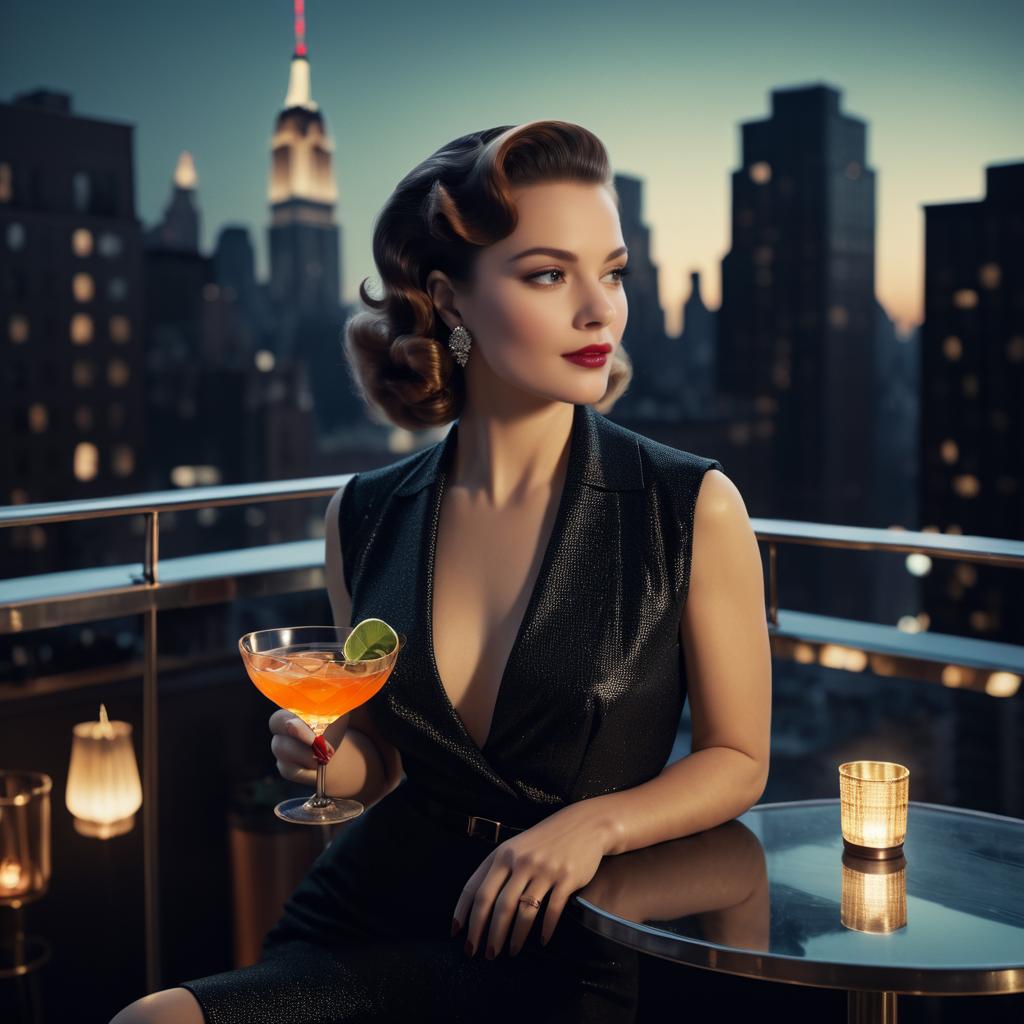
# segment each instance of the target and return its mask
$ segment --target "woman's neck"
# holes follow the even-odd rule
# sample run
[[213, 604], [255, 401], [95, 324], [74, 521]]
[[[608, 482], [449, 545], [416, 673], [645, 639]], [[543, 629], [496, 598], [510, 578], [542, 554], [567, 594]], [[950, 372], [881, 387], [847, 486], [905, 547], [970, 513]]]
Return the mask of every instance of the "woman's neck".
[[575, 407], [567, 402], [550, 402], [529, 410], [481, 413], [467, 404], [457, 422], [451, 484], [484, 499], [495, 508], [503, 507], [513, 500], [521, 500], [538, 491], [546, 493], [565, 478]]

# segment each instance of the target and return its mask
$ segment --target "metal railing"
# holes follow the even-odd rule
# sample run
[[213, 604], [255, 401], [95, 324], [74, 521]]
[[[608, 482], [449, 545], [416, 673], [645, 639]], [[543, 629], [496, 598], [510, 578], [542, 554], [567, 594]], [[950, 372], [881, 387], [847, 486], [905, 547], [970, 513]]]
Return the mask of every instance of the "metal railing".
[[[143, 753], [145, 905], [147, 928], [147, 983], [151, 992], [159, 987], [160, 963], [157, 840], [157, 612], [225, 602], [242, 597], [309, 591], [325, 587], [322, 540], [307, 540], [159, 560], [159, 530], [161, 513], [279, 501], [329, 497], [351, 477], [351, 473], [294, 480], [199, 488], [0, 508], [0, 528], [43, 525], [142, 514], [145, 518], [143, 559], [138, 563], [0, 580], [0, 634], [7, 635], [134, 614], [143, 615]], [[829, 667], [871, 669], [878, 674], [908, 676], [1005, 695], [1015, 694], [1024, 671], [1024, 646], [966, 637], [904, 632], [898, 628], [781, 609], [778, 600], [778, 547], [782, 544], [907, 554], [1024, 569], [1024, 542], [992, 538], [751, 518], [758, 542], [767, 546], [767, 615], [773, 654], [804, 662], [816, 661]], [[32, 695], [31, 687], [0, 687], [0, 700]], [[863, 656], [851, 665], [850, 651]]]

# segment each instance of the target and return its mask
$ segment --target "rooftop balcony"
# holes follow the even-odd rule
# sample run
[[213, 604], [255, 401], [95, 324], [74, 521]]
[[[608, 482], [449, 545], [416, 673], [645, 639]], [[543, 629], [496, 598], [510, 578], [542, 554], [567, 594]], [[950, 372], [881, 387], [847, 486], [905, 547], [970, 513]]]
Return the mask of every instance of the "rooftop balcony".
[[[332, 619], [324, 590], [323, 541], [319, 538], [160, 559], [161, 516], [192, 510], [327, 498], [348, 478], [341, 475], [1, 508], [0, 529], [142, 516], [145, 524], [137, 562], [0, 580], [0, 636], [38, 640], [52, 631], [122, 619], [141, 628], [138, 640], [119, 658], [81, 670], [0, 680], [0, 766], [44, 771], [53, 778], [53, 872], [49, 893], [29, 910], [30, 931], [44, 935], [53, 949], [44, 984], [46, 1012], [55, 1015], [87, 1001], [111, 1014], [144, 991], [241, 965], [252, 948], [244, 943], [274, 918], [280, 904], [263, 896], [263, 919], [251, 912], [270, 876], [241, 872], [239, 804], [243, 787], [276, 776], [265, 722], [272, 709], [243, 674], [236, 641], [245, 630], [290, 622], [328, 623]], [[1024, 569], [1024, 543], [999, 539], [754, 518], [752, 522], [764, 555], [769, 632], [774, 660], [772, 777], [761, 802], [837, 796], [836, 764], [859, 756], [898, 761], [912, 767], [911, 799], [973, 807], [1019, 817], [1024, 811], [1021, 764], [1024, 645], [922, 631], [780, 607], [779, 582], [787, 550], [796, 546], [898, 557], [914, 556]], [[135, 727], [143, 788], [140, 828], [104, 842], [76, 833], [63, 801], [73, 724], [95, 718], [100, 701]], [[279, 840], [289, 845], [285, 890], [335, 832], [293, 829]], [[687, 706], [672, 761], [688, 753], [690, 730]]]

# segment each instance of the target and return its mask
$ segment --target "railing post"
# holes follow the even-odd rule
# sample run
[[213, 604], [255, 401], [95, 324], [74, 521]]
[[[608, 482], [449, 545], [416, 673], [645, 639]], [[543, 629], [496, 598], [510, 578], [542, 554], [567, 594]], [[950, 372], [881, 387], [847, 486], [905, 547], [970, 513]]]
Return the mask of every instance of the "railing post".
[[[154, 595], [144, 614], [143, 771], [144, 805], [143, 827], [144, 853], [147, 991], [151, 993], [161, 988], [161, 952], [159, 890], [158, 724], [157, 633], [157, 607]], [[158, 582], [158, 542], [159, 512], [146, 512], [146, 545], [144, 567], [145, 586], [155, 586]]]
[[773, 625], [778, 625], [778, 586], [777, 563], [777, 545], [776, 541], [769, 541], [769, 603], [768, 614], [769, 622]]

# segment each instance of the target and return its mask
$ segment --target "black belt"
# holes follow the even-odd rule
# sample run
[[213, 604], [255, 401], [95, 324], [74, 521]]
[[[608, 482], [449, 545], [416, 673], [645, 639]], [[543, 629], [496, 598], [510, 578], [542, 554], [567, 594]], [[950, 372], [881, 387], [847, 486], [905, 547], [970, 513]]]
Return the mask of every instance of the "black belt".
[[481, 838], [495, 846], [526, 829], [523, 827], [516, 827], [490, 818], [460, 812], [428, 796], [419, 788], [409, 786], [406, 782], [402, 788], [407, 790], [406, 796], [430, 817], [453, 830], [465, 835]]

